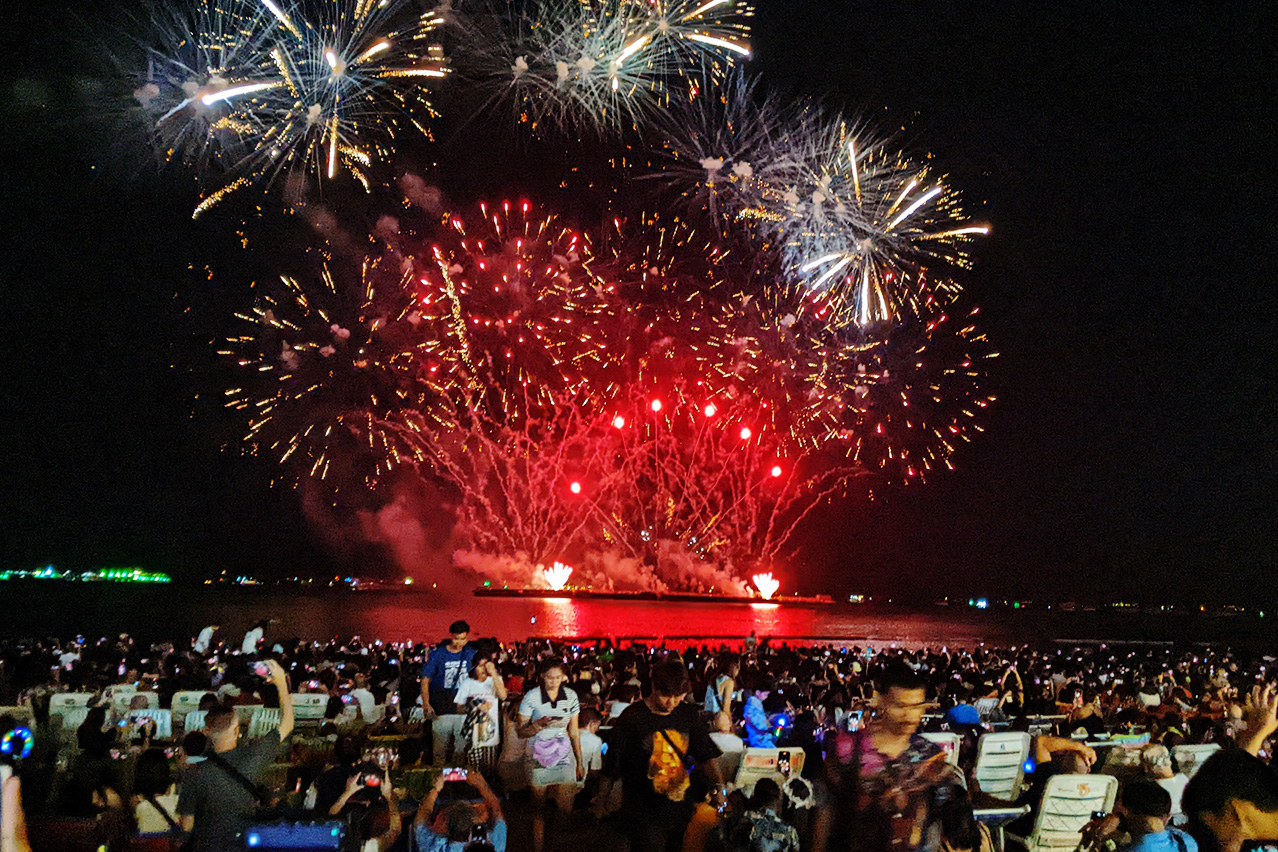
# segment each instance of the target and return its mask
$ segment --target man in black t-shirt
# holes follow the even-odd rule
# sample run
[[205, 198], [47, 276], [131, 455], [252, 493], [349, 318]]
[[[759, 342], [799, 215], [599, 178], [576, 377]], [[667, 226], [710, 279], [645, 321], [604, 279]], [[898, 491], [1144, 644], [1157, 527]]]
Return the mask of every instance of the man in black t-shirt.
[[[684, 800], [692, 769], [701, 768], [718, 784], [718, 768], [712, 761], [720, 754], [696, 708], [683, 700], [691, 690], [686, 671], [678, 660], [667, 660], [652, 669], [653, 692], [642, 701], [631, 705], [619, 716], [611, 732], [605, 763], [606, 777], [623, 781], [620, 827], [630, 838], [632, 852], [663, 852], [680, 849], [693, 804]], [[607, 789], [600, 794], [607, 798]]]

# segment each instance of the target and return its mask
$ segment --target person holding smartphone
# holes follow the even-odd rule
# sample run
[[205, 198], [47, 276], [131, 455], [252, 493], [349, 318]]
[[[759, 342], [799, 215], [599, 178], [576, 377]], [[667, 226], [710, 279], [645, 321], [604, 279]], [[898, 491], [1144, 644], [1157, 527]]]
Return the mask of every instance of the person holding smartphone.
[[[482, 838], [488, 842], [496, 852], [506, 852], [507, 830], [500, 802], [479, 772], [469, 772], [463, 768], [444, 768], [419, 806], [413, 828], [417, 847], [422, 852], [463, 852], [472, 841]], [[481, 803], [462, 801], [454, 802], [436, 814], [435, 808], [445, 784], [450, 782], [469, 784], [481, 797]]]
[[542, 852], [545, 840], [545, 801], [548, 794], [554, 797], [558, 811], [570, 812], [578, 784], [585, 776], [579, 733], [579, 700], [574, 691], [566, 686], [567, 675], [562, 662], [552, 659], [541, 666], [540, 685], [526, 692], [520, 706], [518, 735], [527, 741], [525, 763], [534, 800], [533, 852]]

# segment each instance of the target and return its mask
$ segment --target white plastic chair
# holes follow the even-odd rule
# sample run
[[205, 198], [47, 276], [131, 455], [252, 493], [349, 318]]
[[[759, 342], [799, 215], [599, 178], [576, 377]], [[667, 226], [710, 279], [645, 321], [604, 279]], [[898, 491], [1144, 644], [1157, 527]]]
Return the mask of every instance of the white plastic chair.
[[922, 737], [939, 746], [945, 751], [947, 762], [953, 766], [957, 766], [959, 759], [959, 751], [961, 743], [961, 736], [954, 732], [928, 732], [922, 734]]
[[62, 730], [76, 730], [86, 719], [89, 708], [85, 706], [70, 706], [61, 713], [62, 725]]
[[1013, 801], [1018, 797], [1023, 779], [1025, 762], [1030, 754], [1032, 740], [1028, 733], [1020, 732], [987, 733], [980, 737], [974, 774], [982, 792], [999, 799]]
[[199, 709], [191, 711], [184, 716], [183, 721], [184, 731], [188, 732], [204, 730], [207, 712]]
[[241, 726], [246, 726], [250, 724], [254, 715], [258, 709], [262, 709], [265, 705], [257, 704], [250, 705], [237, 705], [233, 708]]
[[327, 694], [317, 693], [292, 694], [295, 720], [299, 723], [310, 722], [317, 722], [323, 719], [324, 713], [328, 699]]
[[420, 706], [415, 706], [409, 711], [408, 723], [424, 723], [424, 708]]
[[182, 691], [174, 694], [170, 707], [173, 717], [179, 719], [183, 719], [191, 712], [198, 709], [200, 702], [208, 692], [203, 690], [196, 691]]
[[1028, 838], [1021, 838], [1009, 833], [1005, 836], [1022, 845], [1029, 852], [1069, 852], [1077, 848], [1082, 838], [1082, 830], [1091, 819], [1093, 812], [1112, 812], [1120, 784], [1116, 777], [1105, 775], [1079, 774], [1062, 774], [1048, 779], [1032, 833]]
[[280, 708], [268, 708], [258, 705], [252, 715], [248, 727], [247, 736], [251, 738], [261, 737], [278, 728], [281, 722], [282, 712]]
[[129, 711], [128, 718], [132, 720], [153, 720], [156, 724], [155, 738], [160, 739], [172, 739], [172, 711], [156, 708]]
[[1188, 778], [1192, 778], [1199, 768], [1211, 755], [1220, 750], [1221, 746], [1217, 742], [1208, 744], [1180, 745], [1173, 747], [1172, 756], [1180, 772], [1184, 773]]
[[70, 708], [86, 708], [91, 703], [94, 696], [90, 693], [58, 693], [50, 696], [50, 715], [64, 715]]
[[135, 690], [127, 692], [114, 692], [111, 697], [111, 713], [118, 718], [124, 717], [129, 713], [131, 704], [136, 697], [141, 696], [145, 698], [147, 705], [146, 709], [159, 709], [159, 697], [157, 693], [151, 692], [138, 692]]

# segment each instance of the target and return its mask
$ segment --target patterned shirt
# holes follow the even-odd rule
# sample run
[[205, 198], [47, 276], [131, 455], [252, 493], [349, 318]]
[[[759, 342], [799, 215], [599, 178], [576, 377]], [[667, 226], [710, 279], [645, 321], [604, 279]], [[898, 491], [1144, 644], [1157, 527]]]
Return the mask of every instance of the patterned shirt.
[[875, 750], [869, 731], [850, 734], [840, 734], [827, 754], [826, 769], [835, 804], [835, 849], [852, 849], [861, 852], [906, 852], [910, 850], [937, 850], [940, 843], [939, 806], [952, 797], [965, 794], [962, 774], [946, 762], [945, 753], [935, 744], [916, 734], [911, 737], [905, 750], [893, 758]]
[[748, 810], [731, 830], [727, 846], [733, 852], [799, 852], [800, 848], [798, 833], [794, 827], [788, 824], [772, 810]]

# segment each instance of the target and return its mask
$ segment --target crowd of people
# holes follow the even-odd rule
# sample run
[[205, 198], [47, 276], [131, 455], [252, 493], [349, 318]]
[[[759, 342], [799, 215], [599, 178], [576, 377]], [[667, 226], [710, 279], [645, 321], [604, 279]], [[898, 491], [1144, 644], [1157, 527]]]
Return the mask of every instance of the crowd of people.
[[[270, 621], [230, 637], [213, 624], [186, 641], [142, 646], [129, 636], [0, 642], [0, 760], [5, 761], [3, 852], [65, 848], [224, 850], [244, 848], [249, 825], [339, 820], [355, 849], [439, 851], [579, 848], [748, 852], [955, 852], [993, 849], [1007, 836], [1031, 836], [1051, 777], [1106, 774], [1122, 782], [1114, 804], [1082, 827], [1080, 845], [1103, 852], [1239, 852], [1247, 841], [1278, 839], [1278, 778], [1268, 764], [1278, 701], [1267, 658], [1222, 649], [1095, 645], [908, 649], [771, 643], [752, 635], [728, 647], [474, 639], [469, 624], [458, 620], [440, 642], [306, 641], [272, 636]], [[976, 767], [983, 734], [1023, 730], [1033, 745], [1012, 789], [984, 790]], [[198, 722], [165, 724], [144, 708], [169, 708], [180, 695], [198, 695]], [[1178, 745], [1220, 745], [1199, 766], [1177, 766]], [[58, 695], [89, 696], [73, 727]], [[320, 711], [300, 718], [302, 704]]]

